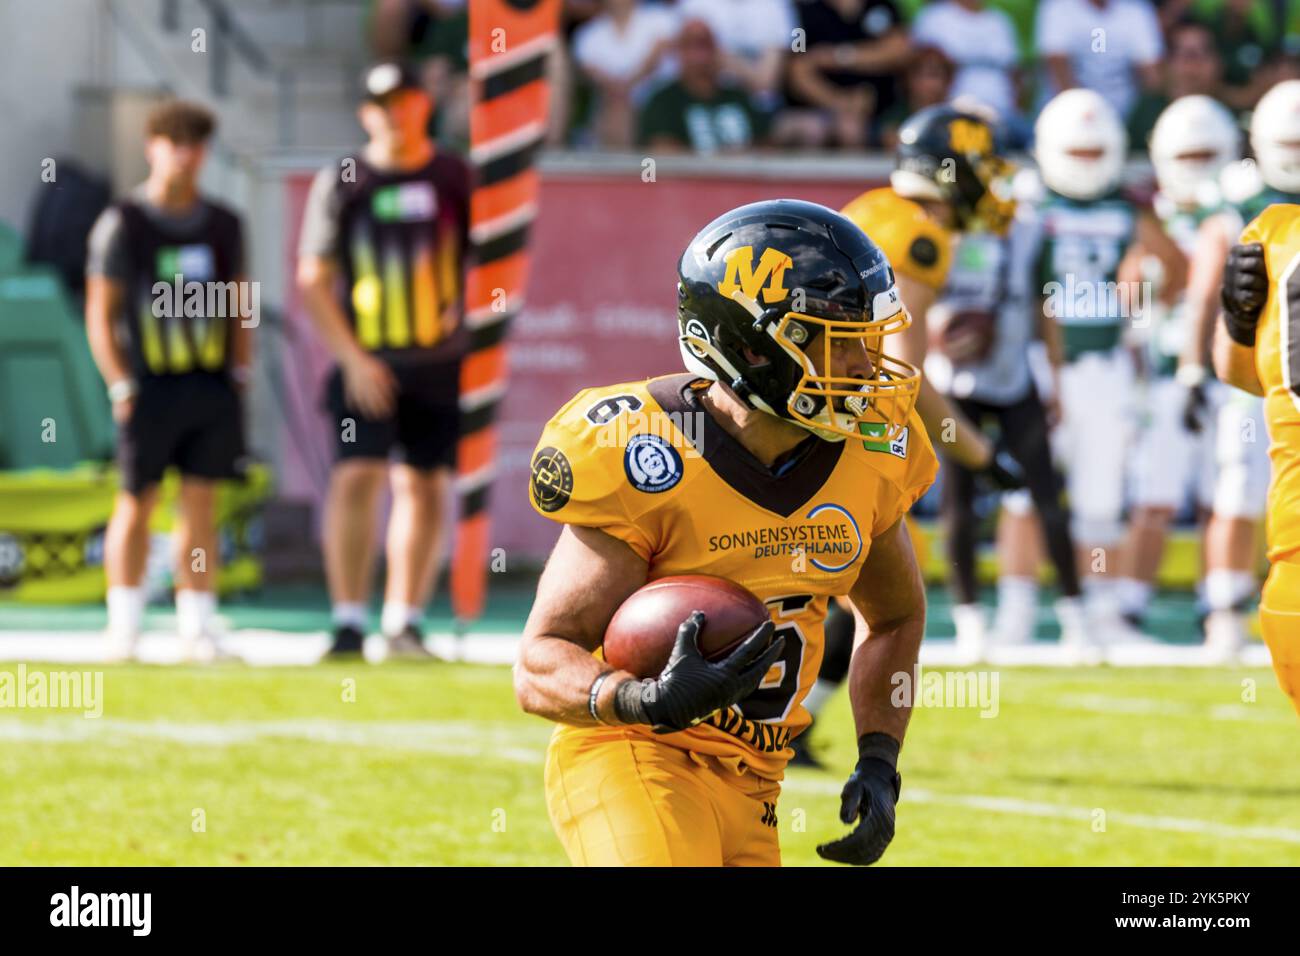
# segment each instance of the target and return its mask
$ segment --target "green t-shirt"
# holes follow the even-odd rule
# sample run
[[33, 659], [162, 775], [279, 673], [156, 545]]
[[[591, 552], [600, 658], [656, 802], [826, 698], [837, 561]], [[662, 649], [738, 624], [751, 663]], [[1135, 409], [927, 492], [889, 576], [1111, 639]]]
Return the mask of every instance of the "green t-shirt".
[[747, 95], [740, 88], [719, 86], [711, 98], [704, 99], [693, 96], [676, 80], [658, 90], [644, 105], [638, 117], [638, 144], [647, 145], [657, 138], [666, 137], [702, 153], [750, 147], [761, 139], [766, 131], [766, 120], [750, 103]]

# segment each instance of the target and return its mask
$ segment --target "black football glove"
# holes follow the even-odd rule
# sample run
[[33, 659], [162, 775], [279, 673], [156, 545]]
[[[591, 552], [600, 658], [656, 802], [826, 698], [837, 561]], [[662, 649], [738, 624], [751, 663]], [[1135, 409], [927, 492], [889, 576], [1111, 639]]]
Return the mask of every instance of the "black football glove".
[[1248, 348], [1254, 348], [1258, 318], [1267, 298], [1269, 283], [1262, 243], [1233, 244], [1224, 267], [1221, 297], [1226, 332], [1233, 341]]
[[1005, 491], [1013, 491], [1025, 486], [1025, 476], [1024, 471], [1019, 462], [1004, 448], [996, 448], [989, 464], [981, 471], [998, 490]]
[[895, 807], [901, 791], [901, 778], [895, 768], [900, 745], [898, 741], [883, 733], [869, 733], [859, 739], [859, 762], [842, 791], [840, 819], [846, 824], [857, 822], [857, 826], [847, 835], [835, 841], [817, 846], [817, 853], [823, 858], [834, 862], [866, 866], [878, 861], [892, 840], [895, 832]]
[[770, 643], [774, 628], [770, 619], [758, 627], [734, 650], [720, 662], [710, 662], [703, 657], [696, 642], [705, 622], [705, 613], [696, 610], [679, 627], [673, 651], [665, 668], [657, 679], [627, 680], [616, 689], [615, 711], [624, 722], [652, 724], [656, 733], [668, 733], [686, 729], [718, 710], [728, 707], [752, 694], [784, 648], [784, 637]]
[[1202, 431], [1208, 409], [1208, 397], [1203, 383], [1187, 387], [1184, 402], [1182, 419], [1184, 427], [1191, 433], [1198, 434]]

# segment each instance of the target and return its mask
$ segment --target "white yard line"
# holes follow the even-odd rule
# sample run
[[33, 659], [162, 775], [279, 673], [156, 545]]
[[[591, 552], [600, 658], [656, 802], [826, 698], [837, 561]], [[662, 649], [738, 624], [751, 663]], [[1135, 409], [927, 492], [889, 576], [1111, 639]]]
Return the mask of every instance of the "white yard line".
[[1116, 697], [1103, 694], [1065, 694], [1057, 698], [1038, 702], [1043, 706], [1053, 706], [1066, 709], [1075, 709], [1102, 714], [1117, 714], [1211, 719], [1216, 721], [1259, 722], [1295, 725], [1297, 719], [1290, 714], [1268, 712], [1247, 704], [1219, 704], [1208, 706], [1191, 702], [1137, 697]]
[[[1090, 825], [1098, 808], [1075, 807], [998, 796], [942, 793], [923, 789], [904, 787], [901, 802], [953, 806], [994, 813], [1076, 821]], [[1300, 844], [1300, 830], [1279, 827], [1237, 826], [1198, 819], [1132, 813], [1114, 810], [1105, 810], [1106, 824], [1118, 824], [1142, 829], [1186, 833], [1225, 839], [1250, 839]], [[831, 781], [787, 779], [783, 785], [783, 793], [809, 793], [838, 796], [842, 785]]]
[[[542, 767], [546, 732], [536, 734], [536, 746], [528, 746], [517, 726], [504, 722], [495, 724], [469, 721], [361, 721], [309, 720], [202, 722], [137, 721], [105, 719], [52, 718], [45, 720], [0, 720], [0, 742], [42, 743], [91, 742], [128, 744], [143, 737], [198, 746], [227, 746], [274, 738], [288, 738], [335, 745], [379, 746], [456, 756], [493, 758]], [[909, 787], [903, 791], [903, 802], [960, 807], [983, 812], [1073, 821], [1091, 826], [1097, 808], [1079, 807], [990, 795], [954, 794]], [[1105, 822], [1147, 830], [1184, 833], [1228, 840], [1248, 839], [1300, 844], [1300, 830], [1263, 826], [1238, 826], [1205, 820], [1107, 810]], [[801, 774], [782, 783], [784, 793], [838, 797], [842, 784], [831, 779], [808, 779]]]

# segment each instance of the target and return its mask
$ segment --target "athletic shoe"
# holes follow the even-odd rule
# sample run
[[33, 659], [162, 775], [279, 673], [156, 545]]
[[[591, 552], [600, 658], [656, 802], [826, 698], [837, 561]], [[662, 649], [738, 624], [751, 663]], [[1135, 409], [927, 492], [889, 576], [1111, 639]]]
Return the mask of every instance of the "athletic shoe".
[[329, 658], [346, 658], [362, 655], [365, 634], [359, 629], [350, 625], [341, 625], [334, 629], [332, 644], [325, 656]]
[[416, 626], [408, 624], [400, 633], [387, 639], [387, 656], [391, 659], [414, 659], [433, 660], [437, 657], [425, 646], [421, 632]]
[[956, 647], [960, 657], [964, 660], [979, 661], [985, 651], [988, 637], [983, 608], [978, 603], [953, 605], [951, 612], [956, 632]]
[[224, 649], [219, 640], [212, 634], [203, 634], [188, 640], [183, 639], [182, 648], [182, 661], [187, 663], [208, 664], [220, 661], [228, 661], [237, 659], [234, 655]]
[[132, 660], [135, 656], [138, 635], [118, 633], [108, 630], [103, 637], [106, 650], [104, 659], [106, 663], [121, 663]]
[[1207, 664], [1224, 665], [1236, 662], [1247, 642], [1246, 624], [1242, 614], [1234, 610], [1213, 611], [1206, 617], [1203, 651]]

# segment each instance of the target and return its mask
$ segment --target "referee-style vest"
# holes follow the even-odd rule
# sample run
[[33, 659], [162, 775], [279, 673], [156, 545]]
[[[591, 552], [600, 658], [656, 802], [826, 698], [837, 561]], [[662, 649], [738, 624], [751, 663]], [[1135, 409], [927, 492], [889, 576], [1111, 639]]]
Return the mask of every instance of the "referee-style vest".
[[340, 223], [336, 260], [341, 264], [346, 310], [359, 344], [369, 351], [427, 352], [427, 357], [453, 359], [463, 356], [469, 339], [461, 321], [463, 260], [467, 241], [469, 184], [467, 167], [455, 156], [439, 153], [419, 169], [401, 172], [380, 171], [356, 157], [354, 182], [341, 181], [336, 185]]
[[120, 331], [135, 377], [223, 371], [228, 364], [233, 323], [240, 321], [238, 290], [233, 286], [240, 269], [241, 241], [239, 220], [233, 212], [214, 202], [200, 198], [203, 213], [192, 218], [193, 225], [182, 227], [158, 221], [133, 199], [116, 203], [123, 222], [130, 273]]

